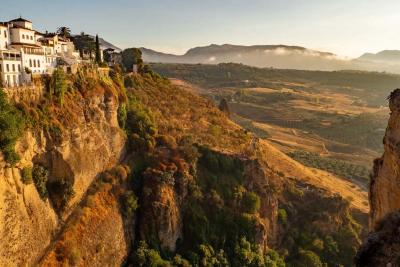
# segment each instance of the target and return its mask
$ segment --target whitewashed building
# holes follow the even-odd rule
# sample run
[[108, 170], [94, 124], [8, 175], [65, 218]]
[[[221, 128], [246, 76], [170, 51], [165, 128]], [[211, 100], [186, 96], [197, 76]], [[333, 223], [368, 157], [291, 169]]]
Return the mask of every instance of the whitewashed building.
[[0, 23], [0, 76], [3, 86], [9, 87], [20, 86], [20, 85], [30, 83], [32, 76], [46, 74], [51, 74], [57, 66], [60, 59], [71, 64], [77, 64], [79, 60], [79, 53], [76, 52], [73, 43], [68, 39], [62, 37], [56, 34], [42, 33], [34, 30], [32, 22], [22, 18], [18, 18], [7, 22]]

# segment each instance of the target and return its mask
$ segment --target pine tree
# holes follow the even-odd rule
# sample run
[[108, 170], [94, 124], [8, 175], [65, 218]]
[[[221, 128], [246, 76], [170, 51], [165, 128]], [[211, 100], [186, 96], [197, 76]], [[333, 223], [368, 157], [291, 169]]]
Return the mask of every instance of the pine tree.
[[97, 64], [99, 64], [103, 61], [101, 59], [99, 39], [98, 35], [96, 35], [96, 41], [95, 60]]

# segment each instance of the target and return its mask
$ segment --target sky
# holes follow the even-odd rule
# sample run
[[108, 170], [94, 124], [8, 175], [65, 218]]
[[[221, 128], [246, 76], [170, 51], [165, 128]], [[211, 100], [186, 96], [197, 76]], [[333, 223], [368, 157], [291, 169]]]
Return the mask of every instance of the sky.
[[60, 26], [67, 26], [75, 33], [85, 32], [95, 34], [122, 48], [137, 47], [145, 47], [168, 53], [182, 54], [192, 47], [214, 44], [262, 45], [275, 44], [297, 45], [318, 50], [332, 52], [344, 57], [357, 57], [366, 52], [377, 52], [387, 49], [400, 49], [400, 1], [396, 0], [378, 1], [374, 0], [224, 0], [88, 0], [11, 0], [0, 8], [0, 21], [7, 21], [20, 16], [32, 20], [35, 28], [40, 31], [54, 31]]

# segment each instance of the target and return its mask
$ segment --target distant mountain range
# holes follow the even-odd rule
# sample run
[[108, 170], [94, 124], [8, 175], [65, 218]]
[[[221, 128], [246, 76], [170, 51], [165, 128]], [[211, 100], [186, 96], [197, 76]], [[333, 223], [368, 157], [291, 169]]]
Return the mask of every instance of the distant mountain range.
[[298, 46], [276, 45], [265, 45], [245, 46], [225, 44], [221, 45], [212, 44], [208, 46], [192, 48], [183, 55], [176, 55], [164, 53], [145, 48], [141, 48], [145, 62], [160, 63], [217, 64], [220, 63], [241, 63], [247, 65], [258, 67], [267, 67], [291, 69], [316, 70], [325, 70], [329, 71], [336, 70], [348, 70], [381, 71], [400, 73], [400, 51], [394, 50], [388, 50], [380, 52], [376, 54], [367, 53], [356, 59], [350, 59], [342, 58], [332, 53], [318, 51]]
[[400, 62], [400, 50], [385, 50], [375, 54], [371, 53], [366, 53], [362, 55], [359, 59], [360, 60], [375, 62], [382, 62], [386, 63], [399, 64]]
[[102, 38], [99, 38], [99, 41], [101, 49], [106, 50], [104, 49], [108, 49], [110, 48], [115, 50], [113, 51], [120, 53], [118, 52], [122, 52], [122, 49], [119, 48], [111, 43], [107, 41]]
[[[176, 63], [199, 64], [239, 63], [256, 67], [269, 67], [285, 69], [316, 70], [328, 71], [341, 70], [352, 70], [390, 72], [400, 74], [400, 50], [385, 50], [375, 54], [371, 53], [365, 53], [361, 57], [353, 59], [340, 57], [333, 53], [314, 50], [299, 46], [275, 45], [259, 45], [247, 46], [226, 44], [222, 45], [213, 44], [208, 46], [192, 48], [183, 55], [177, 55], [160, 52], [150, 49], [144, 47], [140, 48], [143, 54], [144, 61], [151, 63]], [[103, 49], [111, 48], [120, 53], [123, 50], [101, 38], [100, 43]]]

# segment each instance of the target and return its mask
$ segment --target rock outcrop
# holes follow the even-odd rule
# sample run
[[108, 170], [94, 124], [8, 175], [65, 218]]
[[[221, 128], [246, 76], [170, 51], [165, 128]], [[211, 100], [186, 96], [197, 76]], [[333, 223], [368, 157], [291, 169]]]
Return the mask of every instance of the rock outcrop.
[[391, 112], [385, 136], [383, 141], [384, 145], [384, 153], [382, 157], [375, 160], [373, 172], [371, 176], [370, 189], [370, 226], [372, 231], [368, 238], [358, 253], [356, 260], [357, 266], [399, 266], [400, 252], [400, 240], [399, 236], [400, 222], [399, 216], [400, 212], [400, 89], [395, 89], [389, 97], [389, 105]]
[[[117, 116], [118, 103], [116, 99], [102, 94], [85, 99], [81, 98], [74, 108], [75, 123], [65, 128], [60, 136], [55, 138], [45, 131], [40, 131], [35, 133], [27, 132], [17, 145], [16, 150], [21, 156], [21, 161], [13, 168], [1, 160], [0, 167], [0, 266], [13, 266], [32, 265], [47, 247], [74, 207], [78, 205], [90, 185], [97, 175], [106, 169], [118, 163], [124, 152], [125, 137], [118, 125]], [[21, 172], [24, 167], [33, 167], [33, 164], [43, 164], [49, 171], [49, 180], [59, 178], [70, 179], [73, 185], [74, 195], [63, 213], [59, 213], [49, 200], [41, 200], [34, 184], [25, 185], [21, 181]]]
[[400, 90], [396, 89], [389, 97], [389, 105], [391, 112], [384, 140], [384, 153], [382, 157], [374, 161], [374, 172], [372, 176], [370, 188], [371, 220], [371, 226], [375, 225], [385, 216], [390, 213], [400, 209]]

